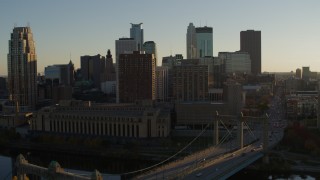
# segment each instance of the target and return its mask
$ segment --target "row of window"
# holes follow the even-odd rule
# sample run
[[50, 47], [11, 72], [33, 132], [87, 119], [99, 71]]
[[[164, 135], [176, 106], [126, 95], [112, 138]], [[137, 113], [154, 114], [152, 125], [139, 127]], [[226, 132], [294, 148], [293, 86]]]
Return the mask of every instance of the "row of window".
[[61, 119], [68, 118], [79, 120], [105, 120], [117, 122], [142, 122], [142, 120], [140, 117], [139, 119], [133, 118], [115, 117], [109, 117], [93, 116], [86, 116], [70, 115], [61, 115], [57, 114], [59, 115], [53, 115], [53, 118], [58, 118], [56, 119], [63, 118]]
[[106, 107], [59, 107], [58, 110], [67, 111], [81, 111], [79, 110], [84, 111], [143, 111], [146, 109], [141, 107], [129, 108], [122, 108], [110, 107], [104, 108]]
[[81, 122], [68, 121], [50, 120], [49, 125], [49, 131], [55, 132], [68, 133], [88, 134], [89, 135], [104, 135], [113, 136], [132, 137], [140, 137], [140, 134], [139, 125], [135, 125], [111, 123], [88, 122]]

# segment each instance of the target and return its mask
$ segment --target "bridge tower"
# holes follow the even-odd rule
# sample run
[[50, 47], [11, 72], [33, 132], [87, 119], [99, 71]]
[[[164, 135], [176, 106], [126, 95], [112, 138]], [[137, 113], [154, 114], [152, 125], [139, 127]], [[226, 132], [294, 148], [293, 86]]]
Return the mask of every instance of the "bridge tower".
[[214, 135], [213, 133], [214, 140], [213, 144], [214, 146], [219, 144], [219, 117], [220, 119], [218, 111], [216, 111], [216, 115], [213, 120], [214, 132], [213, 130]]
[[[16, 167], [20, 167], [22, 164], [26, 164], [29, 162], [24, 158], [25, 157], [21, 154], [20, 153], [16, 159], [15, 167], [16, 165]], [[26, 175], [22, 169], [21, 168], [17, 168], [17, 179], [20, 180], [24, 180], [26, 179]]]
[[243, 133], [244, 121], [244, 117], [242, 111], [239, 118], [238, 117], [239, 121], [238, 120], [237, 124], [238, 122], [237, 127], [238, 125], [237, 132], [238, 130], [237, 134], [238, 132], [237, 138], [238, 136], [238, 144], [240, 149], [242, 149], [244, 144], [243, 139], [244, 141]]
[[267, 164], [269, 163], [268, 148], [268, 122], [269, 118], [268, 114], [265, 114], [265, 117], [263, 119], [263, 151], [264, 153], [263, 162]]

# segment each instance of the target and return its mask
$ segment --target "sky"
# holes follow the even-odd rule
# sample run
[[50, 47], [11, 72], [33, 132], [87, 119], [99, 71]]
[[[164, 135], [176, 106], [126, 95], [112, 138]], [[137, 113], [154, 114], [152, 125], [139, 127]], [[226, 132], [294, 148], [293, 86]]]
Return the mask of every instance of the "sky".
[[186, 37], [187, 27], [191, 21], [197, 27], [206, 25], [213, 28], [213, 53], [216, 57], [219, 52], [226, 51], [233, 52], [240, 49], [240, 31], [252, 29], [261, 31], [262, 51], [262, 71], [273, 72], [286, 72], [293, 71], [304, 66], [309, 66], [311, 71], [320, 71], [320, 0], [314, 0], [303, 1], [299, 0], [222, 0], [136, 0], [41, 0], [0, 0], [0, 75], [7, 75], [7, 64], [8, 42], [13, 28], [27, 25], [31, 27], [36, 45], [38, 72], [43, 73], [46, 66], [56, 64], [65, 64], [72, 60], [76, 68], [80, 68], [80, 56], [101, 54], [105, 56], [109, 48], [115, 56], [115, 40], [130, 36], [130, 23], [143, 23], [144, 35], [144, 41], [154, 41], [157, 45], [158, 58], [161, 62], [162, 57], [181, 53], [186, 58]]

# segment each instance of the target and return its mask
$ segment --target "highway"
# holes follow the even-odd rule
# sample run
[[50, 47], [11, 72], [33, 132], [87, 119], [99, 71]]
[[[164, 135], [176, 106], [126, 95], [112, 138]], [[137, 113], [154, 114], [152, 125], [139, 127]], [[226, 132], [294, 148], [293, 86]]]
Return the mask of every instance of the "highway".
[[[239, 143], [237, 137], [217, 147], [212, 147], [194, 154], [188, 156], [180, 160], [168, 163], [144, 174], [141, 174], [133, 179], [172, 179], [174, 178], [193, 179], [197, 178], [202, 179], [217, 179], [229, 177], [235, 173], [263, 156], [263, 126], [262, 121], [258, 124], [255, 124], [254, 130], [252, 132], [248, 131], [244, 131], [244, 145], [249, 145], [239, 150]], [[267, 113], [269, 116], [269, 121], [267, 125], [268, 133], [268, 149], [272, 148], [282, 139], [284, 128], [288, 125], [284, 119], [284, 110], [281, 99], [278, 95], [275, 95], [272, 100], [271, 105]], [[281, 91], [279, 88], [277, 93], [279, 95]], [[256, 137], [251, 137], [253, 133]]]
[[[247, 166], [246, 163], [250, 164], [263, 156], [262, 141], [261, 137], [260, 140], [255, 143], [233, 153], [228, 154], [216, 159], [209, 163], [200, 167], [195, 171], [191, 173], [186, 172], [187, 176], [184, 176], [184, 179], [196, 179], [194, 178], [203, 179], [225, 179], [229, 177], [238, 171]], [[281, 98], [277, 96], [274, 97], [271, 106], [268, 112], [269, 116], [268, 131], [268, 149], [272, 148], [283, 138], [284, 130], [288, 123], [284, 120], [284, 109], [281, 103]], [[255, 133], [262, 135], [262, 126], [259, 133], [258, 129]], [[276, 93], [279, 94], [280, 92]]]

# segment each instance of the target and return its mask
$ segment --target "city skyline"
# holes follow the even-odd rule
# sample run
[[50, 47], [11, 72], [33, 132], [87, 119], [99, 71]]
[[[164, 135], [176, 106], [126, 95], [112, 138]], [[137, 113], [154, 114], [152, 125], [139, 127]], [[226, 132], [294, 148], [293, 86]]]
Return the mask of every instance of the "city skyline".
[[143, 1], [139, 3], [131, 2], [111, 2], [96, 1], [92, 2], [78, 1], [76, 5], [70, 2], [58, 1], [36, 1], [29, 3], [17, 0], [17, 1], [0, 2], [0, 24], [2, 28], [0, 32], [0, 75], [7, 75], [7, 65], [8, 43], [10, 33], [14, 27], [22, 27], [30, 25], [32, 29], [38, 58], [38, 72], [43, 72], [46, 66], [54, 64], [64, 64], [69, 62], [70, 56], [76, 68], [80, 68], [80, 56], [100, 54], [106, 56], [108, 48], [115, 56], [115, 40], [124, 37], [130, 37], [130, 23], [143, 23], [144, 41], [154, 41], [157, 45], [158, 57], [161, 63], [162, 57], [181, 53], [186, 58], [186, 34], [189, 23], [193, 23], [197, 27], [207, 26], [213, 28], [213, 55], [217, 56], [219, 52], [232, 52], [240, 50], [240, 31], [253, 30], [261, 31], [262, 57], [262, 71], [275, 72], [295, 71], [295, 69], [304, 66], [309, 66], [312, 71], [320, 71], [320, 67], [317, 66], [317, 60], [320, 56], [320, 52], [316, 48], [320, 46], [320, 37], [316, 35], [320, 28], [320, 24], [317, 20], [320, 14], [317, 10], [320, 2], [314, 1], [307, 3], [296, 1], [285, 1], [279, 2], [275, 1], [261, 2], [250, 1], [232, 2], [204, 1], [198, 4], [187, 1], [169, 1], [153, 2]]

